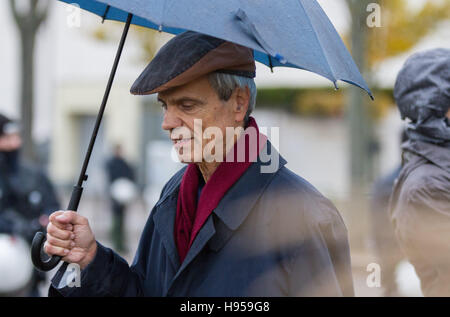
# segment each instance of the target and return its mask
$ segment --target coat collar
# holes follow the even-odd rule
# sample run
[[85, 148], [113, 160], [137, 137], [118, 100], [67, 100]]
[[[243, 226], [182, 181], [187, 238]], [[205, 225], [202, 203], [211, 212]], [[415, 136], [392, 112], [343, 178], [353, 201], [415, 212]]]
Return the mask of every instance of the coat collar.
[[161, 236], [163, 244], [171, 261], [175, 268], [179, 268], [173, 280], [173, 283], [177, 278], [201, 251], [211, 239], [210, 247], [217, 251], [223, 246], [233, 233], [245, 220], [260, 196], [278, 170], [284, 166], [287, 162], [272, 145], [268, 140], [266, 147], [262, 152], [271, 153], [271, 157], [278, 157], [278, 166], [270, 173], [264, 173], [260, 170], [264, 165], [269, 164], [262, 161], [260, 155], [258, 158], [224, 196], [218, 206], [212, 211], [225, 226], [224, 230], [217, 231], [213, 221], [213, 217], [209, 217], [199, 232], [187, 254], [181, 266], [180, 267], [179, 259], [174, 239], [174, 225], [176, 213], [177, 200], [182, 177], [186, 168], [179, 171], [168, 184], [161, 199], [155, 206], [156, 210], [154, 217], [155, 227]]
[[[263, 191], [266, 186], [277, 171], [284, 166], [287, 162], [279, 153], [276, 148], [272, 145], [270, 141], [267, 141], [266, 147], [261, 151], [267, 153], [273, 153], [271, 156], [278, 156], [278, 165], [272, 173], [265, 173], [260, 170], [266, 163], [262, 161], [259, 155], [258, 160], [252, 164], [242, 176], [225, 195], [217, 207], [213, 211], [219, 218], [223, 222], [232, 230], [236, 230], [245, 219], [253, 206]], [[156, 205], [157, 206], [163, 204], [168, 198], [178, 197], [178, 194], [182, 178], [186, 168], [186, 166], [174, 175], [172, 182]], [[244, 210], [244, 212], [229, 212], [229, 210], [235, 211], [235, 206], [239, 206], [239, 210]]]
[[261, 161], [261, 159], [258, 155], [258, 160], [252, 164], [239, 180], [234, 185], [222, 199], [217, 208], [213, 211], [222, 222], [230, 229], [234, 231], [239, 227], [246, 218], [248, 214], [266, 187], [277, 171], [287, 163], [284, 159], [272, 145], [268, 140], [267, 142], [267, 148], [263, 149], [267, 153], [274, 151], [273, 155], [277, 155], [279, 159], [279, 163], [275, 170], [271, 173], [262, 173], [261, 168], [266, 164]]
[[403, 150], [411, 152], [424, 158], [429, 161], [435, 165], [448, 172], [450, 172], [450, 149], [445, 147], [419, 141], [409, 141], [401, 146]]

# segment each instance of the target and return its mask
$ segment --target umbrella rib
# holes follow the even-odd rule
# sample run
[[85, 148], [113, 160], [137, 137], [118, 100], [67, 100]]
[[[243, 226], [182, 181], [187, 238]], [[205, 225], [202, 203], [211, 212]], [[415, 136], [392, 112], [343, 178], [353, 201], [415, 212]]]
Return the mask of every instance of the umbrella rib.
[[267, 55], [269, 60], [269, 65], [271, 72], [272, 74], [273, 72], [273, 66], [271, 58], [271, 55], [269, 54]]
[[104, 13], [102, 17], [102, 22], [103, 24], [105, 20], [110, 8], [110, 5], [107, 5]]
[[328, 58], [324, 52], [324, 48], [322, 44], [316, 31], [313, 26], [310, 18], [301, 1], [302, 0], [300, 0], [298, 1], [307, 18], [309, 24], [320, 46], [321, 50], [321, 54], [326, 61], [327, 67], [328, 65], [328, 70], [329, 70], [333, 77], [333, 82], [336, 87], [336, 82], [337, 80], [334, 72], [329, 62]]

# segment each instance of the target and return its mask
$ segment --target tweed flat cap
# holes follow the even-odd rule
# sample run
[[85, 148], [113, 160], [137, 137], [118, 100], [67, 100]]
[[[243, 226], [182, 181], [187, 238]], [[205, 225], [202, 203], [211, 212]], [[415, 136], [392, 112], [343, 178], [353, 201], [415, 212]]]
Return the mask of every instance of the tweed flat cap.
[[183, 85], [202, 76], [212, 72], [217, 72], [240, 75], [245, 77], [254, 78], [256, 68], [252, 50], [243, 46], [217, 38], [191, 31], [187, 31], [176, 36], [165, 44], [137, 79], [131, 88], [131, 93], [135, 95], [146, 95], [155, 93], [179, 86]]

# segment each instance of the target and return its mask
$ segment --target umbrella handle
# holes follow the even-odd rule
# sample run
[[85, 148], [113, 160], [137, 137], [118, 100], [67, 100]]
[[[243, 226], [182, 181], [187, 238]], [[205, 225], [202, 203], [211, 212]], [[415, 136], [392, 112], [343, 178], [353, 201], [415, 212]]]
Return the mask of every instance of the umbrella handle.
[[37, 232], [34, 237], [32, 242], [31, 253], [32, 263], [37, 269], [41, 271], [46, 272], [51, 270], [58, 265], [62, 258], [61, 256], [53, 256], [46, 260], [41, 259], [41, 250], [46, 240], [45, 234], [42, 232]]
[[[46, 240], [46, 235], [42, 232], [37, 232], [34, 237], [32, 242], [31, 249], [31, 258], [34, 266], [39, 270], [45, 272], [49, 271], [56, 267], [63, 257], [60, 256], [51, 256], [49, 259], [45, 260], [42, 259], [42, 253], [41, 251]], [[67, 210], [77, 211], [78, 206], [83, 190], [82, 186], [74, 186], [69, 204]]]

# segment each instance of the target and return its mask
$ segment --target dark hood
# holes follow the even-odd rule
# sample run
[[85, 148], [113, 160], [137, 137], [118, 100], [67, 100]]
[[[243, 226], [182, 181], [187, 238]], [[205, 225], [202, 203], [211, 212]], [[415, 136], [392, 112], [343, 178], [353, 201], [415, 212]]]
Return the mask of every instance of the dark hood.
[[411, 121], [407, 128], [407, 135], [410, 140], [418, 140], [435, 144], [444, 145], [450, 144], [450, 129], [449, 120], [445, 117], [450, 107], [450, 50], [446, 49], [435, 49], [412, 55], [407, 61], [398, 75], [394, 90], [394, 95], [403, 120], [409, 118]]

